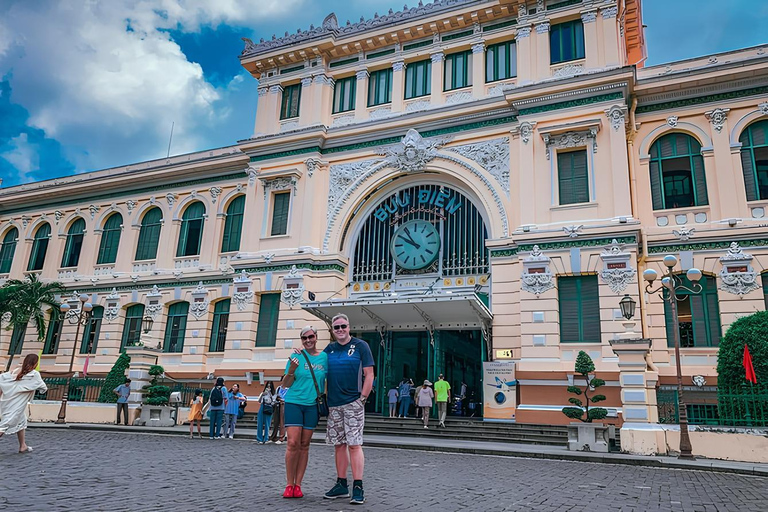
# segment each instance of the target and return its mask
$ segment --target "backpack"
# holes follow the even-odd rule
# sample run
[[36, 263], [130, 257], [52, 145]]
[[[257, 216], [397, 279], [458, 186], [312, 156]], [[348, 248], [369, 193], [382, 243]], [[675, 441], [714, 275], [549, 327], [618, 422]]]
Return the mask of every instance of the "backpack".
[[217, 386], [212, 389], [210, 396], [210, 402], [211, 406], [217, 407], [223, 405], [223, 397], [222, 388]]

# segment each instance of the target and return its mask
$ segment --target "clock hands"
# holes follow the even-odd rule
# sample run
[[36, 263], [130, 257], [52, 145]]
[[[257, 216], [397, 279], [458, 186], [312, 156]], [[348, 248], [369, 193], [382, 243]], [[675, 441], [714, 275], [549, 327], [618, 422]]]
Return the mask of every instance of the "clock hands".
[[408, 228], [407, 227], [403, 230], [406, 236], [401, 235], [401, 237], [404, 241], [408, 243], [417, 249], [419, 249], [421, 246], [413, 240], [412, 236]]

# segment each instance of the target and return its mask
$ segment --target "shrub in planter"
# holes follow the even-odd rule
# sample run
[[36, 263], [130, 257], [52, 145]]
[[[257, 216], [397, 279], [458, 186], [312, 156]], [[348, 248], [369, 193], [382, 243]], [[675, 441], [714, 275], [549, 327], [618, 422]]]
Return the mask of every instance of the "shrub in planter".
[[107, 376], [98, 398], [98, 402], [105, 403], [117, 403], [118, 396], [112, 391], [116, 388], [124, 383], [125, 379], [125, 371], [129, 368], [131, 359], [125, 352], [122, 352], [114, 364]]
[[580, 387], [573, 385], [567, 388], [568, 392], [572, 393], [578, 396], [584, 395], [584, 400], [574, 397], [569, 398], [569, 402], [575, 407], [566, 407], [561, 410], [567, 417], [584, 422], [590, 423], [594, 420], [604, 419], [607, 415], [607, 409], [600, 407], [594, 407], [590, 409], [590, 404], [600, 402], [606, 399], [605, 395], [598, 394], [590, 397], [589, 392], [593, 391], [605, 384], [604, 380], [597, 378], [590, 379], [589, 374], [595, 371], [595, 367], [593, 362], [589, 355], [584, 351], [580, 351], [575, 362], [575, 371], [583, 377], [585, 381], [585, 387], [583, 391]]
[[157, 384], [158, 379], [164, 372], [164, 368], [159, 365], [154, 365], [150, 367], [148, 374], [152, 376], [152, 378], [149, 385], [144, 387], [145, 396], [144, 403], [148, 405], [157, 405], [159, 406], [168, 405], [171, 392], [170, 387]]

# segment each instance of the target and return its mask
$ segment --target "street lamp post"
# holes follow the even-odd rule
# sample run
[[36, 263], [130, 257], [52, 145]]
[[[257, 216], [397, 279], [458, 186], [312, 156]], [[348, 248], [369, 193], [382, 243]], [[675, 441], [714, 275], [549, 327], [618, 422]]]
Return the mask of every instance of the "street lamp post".
[[70, 306], [66, 303], [61, 304], [60, 309], [63, 317], [73, 324], [77, 324], [76, 333], [73, 345], [71, 358], [69, 366], [69, 374], [66, 387], [64, 391], [61, 406], [55, 423], [60, 424], [66, 423], [66, 408], [69, 396], [74, 361], [81, 325], [87, 325], [90, 320], [93, 305], [88, 301], [89, 297], [85, 294], [82, 294], [77, 297], [80, 302], [79, 309], [72, 311]]
[[658, 273], [652, 269], [644, 270], [643, 277], [648, 283], [646, 287], [646, 293], [659, 293], [660, 297], [669, 303], [670, 307], [673, 325], [672, 329], [675, 353], [678, 396], [678, 411], [680, 431], [680, 453], [679, 458], [686, 459], [694, 459], [690, 440], [688, 427], [687, 408], [684, 400], [682, 378], [680, 350], [680, 338], [677, 301], [687, 300], [687, 296], [677, 297], [677, 290], [683, 290], [695, 295], [702, 291], [702, 287], [698, 282], [702, 276], [702, 272], [696, 268], [690, 268], [686, 273], [687, 279], [693, 284], [691, 288], [684, 286], [681, 278], [674, 274], [673, 268], [677, 265], [678, 259], [673, 255], [664, 256], [663, 262], [667, 269], [661, 280], [661, 286], [652, 290], [654, 281], [658, 278]]

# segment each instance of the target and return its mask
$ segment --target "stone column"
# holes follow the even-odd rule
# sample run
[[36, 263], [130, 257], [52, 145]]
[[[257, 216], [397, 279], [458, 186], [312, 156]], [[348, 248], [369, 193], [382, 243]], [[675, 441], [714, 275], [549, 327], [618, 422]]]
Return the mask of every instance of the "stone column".
[[254, 131], [254, 135], [265, 134], [273, 134], [278, 132], [279, 128], [279, 111], [281, 95], [283, 88], [279, 85], [274, 85], [269, 87], [260, 87], [258, 90], [258, 101], [255, 126]]
[[619, 359], [619, 363], [623, 418], [625, 422], [638, 423], [658, 423], [658, 414], [655, 389], [658, 378], [658, 373], [649, 369], [645, 359], [650, 350], [651, 340], [644, 338], [627, 339], [628, 335], [637, 336], [636, 332], [619, 335], [620, 339], [610, 340], [612, 349]]
[[355, 112], [355, 120], [360, 121], [368, 119], [367, 104], [369, 74], [367, 69], [360, 69], [356, 71], [356, 76], [357, 80], [356, 85]]
[[520, 85], [531, 83], [534, 79], [533, 63], [536, 61], [535, 50], [531, 43], [531, 25], [518, 27], [516, 38], [516, 43], [518, 55], [517, 64], [517, 80]]
[[[605, 111], [610, 123], [608, 131], [610, 160], [610, 168], [614, 171], [611, 178], [613, 182], [613, 192], [614, 210], [617, 215], [632, 215], [630, 185], [629, 180], [622, 177], [629, 176], [627, 156], [626, 152], [627, 144], [625, 125], [627, 114], [627, 108], [616, 104]], [[596, 174], [599, 169], [596, 168], [591, 171]]]
[[312, 84], [313, 80], [312, 77], [305, 77], [301, 79], [301, 95], [299, 107], [299, 113], [298, 122], [300, 127], [308, 126], [313, 118], [314, 110], [317, 106], [314, 102], [314, 89], [317, 87]]
[[[704, 113], [710, 123], [713, 146], [713, 157], [708, 161], [714, 164], [714, 168], [705, 169], [708, 188], [709, 204], [719, 204], [721, 218], [740, 218], [749, 214], [742, 207], [743, 201], [728, 200], [736, 190], [741, 191], [741, 195], [736, 197], [746, 198], [746, 193], [740, 165], [733, 170], [729, 138], [730, 130], [728, 125], [727, 116], [730, 109], [724, 108], [717, 108]], [[720, 196], [718, 201], [714, 196]]]
[[391, 109], [392, 112], [401, 112], [404, 108], [404, 98], [405, 74], [406, 64], [402, 61], [397, 61], [392, 64], [393, 72], [392, 94]]
[[310, 124], [322, 124], [328, 126], [331, 124], [331, 118], [333, 95], [334, 87], [335, 83], [333, 79], [323, 74], [313, 76], [313, 89], [312, 102], [310, 106], [312, 113], [309, 120]]
[[484, 40], [480, 40], [473, 43], [471, 47], [473, 56], [472, 77], [472, 94], [475, 99], [481, 99], [485, 97], [485, 44]]
[[536, 55], [536, 63], [535, 76], [538, 80], [545, 79], [550, 77], [550, 59], [549, 34], [550, 24], [548, 20], [539, 22], [535, 25]]
[[596, 21], [597, 15], [597, 10], [591, 10], [586, 12], [582, 12], [581, 16], [584, 32], [585, 58], [585, 69], [595, 69], [601, 67], [600, 64], [601, 61], [600, 54], [603, 50], [598, 39], [598, 29]]
[[600, 9], [600, 14], [602, 18], [602, 24], [603, 36], [602, 47], [605, 53], [604, 64], [607, 67], [618, 66], [622, 64], [621, 54], [623, 45], [619, 38], [619, 25], [617, 19], [618, 7], [615, 5]]
[[[129, 404], [141, 404], [143, 396], [140, 392], [144, 386], [148, 385], [151, 379], [149, 372], [150, 367], [157, 364], [158, 358], [161, 351], [147, 346], [141, 347], [129, 347], [125, 349], [127, 354], [131, 359], [128, 371], [128, 376], [131, 380], [131, 392], [129, 399]], [[145, 335], [141, 334], [142, 341], [151, 344], [154, 340], [145, 340]]]
[[431, 75], [431, 101], [432, 105], [442, 105], [444, 101], [443, 85], [444, 53], [442, 49], [438, 49], [430, 55], [432, 64]]
[[534, 129], [537, 122], [526, 121], [522, 121], [517, 129], [512, 132], [519, 137], [513, 142], [516, 143], [519, 157], [518, 164], [520, 169], [518, 191], [521, 217], [520, 221], [522, 225], [531, 224], [535, 224], [536, 215], [535, 204], [535, 173], [526, 171], [535, 169], [534, 134]]

